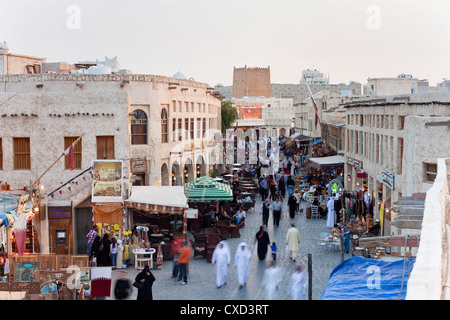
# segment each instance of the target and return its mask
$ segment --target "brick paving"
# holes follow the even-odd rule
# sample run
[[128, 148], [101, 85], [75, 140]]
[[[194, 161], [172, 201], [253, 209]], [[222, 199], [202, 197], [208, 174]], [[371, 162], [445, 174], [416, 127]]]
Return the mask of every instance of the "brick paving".
[[[187, 285], [181, 285], [181, 282], [171, 278], [172, 261], [165, 261], [162, 269], [156, 269], [152, 270], [156, 280], [153, 285], [153, 299], [158, 300], [265, 300], [265, 294], [264, 289], [261, 285], [263, 273], [267, 266], [267, 262], [272, 260], [269, 249], [266, 261], [259, 261], [256, 250], [255, 236], [262, 222], [262, 218], [259, 212], [261, 201], [258, 195], [254, 211], [247, 214], [244, 227], [240, 229], [241, 237], [228, 239], [232, 257], [229, 269], [227, 285], [217, 290], [215, 283], [215, 268], [202, 257], [197, 257], [191, 260]], [[282, 217], [279, 227], [274, 227], [271, 216], [269, 220], [268, 231], [271, 242], [275, 241], [278, 246], [277, 265], [282, 271], [282, 281], [280, 291], [280, 300], [291, 300], [288, 291], [289, 276], [294, 272], [295, 265], [300, 263], [307, 268], [308, 254], [312, 254], [312, 300], [319, 300], [331, 272], [341, 261], [341, 255], [340, 250], [325, 250], [316, 244], [314, 239], [318, 238], [320, 233], [329, 231], [325, 219], [306, 219], [306, 202], [302, 202], [303, 213], [297, 213], [293, 220], [289, 216], [286, 197], [284, 201], [285, 208], [282, 213]], [[238, 289], [237, 274], [233, 266], [234, 257], [238, 244], [243, 241], [247, 242], [252, 253], [248, 283], [243, 289]], [[300, 232], [301, 241], [296, 263], [291, 261], [284, 251], [286, 234], [293, 221]], [[132, 265], [125, 269], [128, 274], [128, 278], [133, 281], [138, 272]], [[112, 289], [117, 278], [117, 270], [113, 270]], [[136, 299], [137, 291], [134, 287], [129, 300]], [[345, 259], [349, 258], [352, 254], [345, 254]], [[114, 299], [112, 294], [110, 299]]]

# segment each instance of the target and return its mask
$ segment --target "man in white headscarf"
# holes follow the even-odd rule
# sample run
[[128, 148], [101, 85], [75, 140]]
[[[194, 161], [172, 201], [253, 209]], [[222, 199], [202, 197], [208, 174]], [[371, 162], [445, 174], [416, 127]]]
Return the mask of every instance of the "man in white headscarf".
[[276, 265], [276, 261], [271, 261], [268, 268], [264, 271], [262, 284], [265, 288], [266, 296], [266, 300], [279, 300], [280, 297], [279, 286], [282, 278], [281, 271]]
[[334, 206], [334, 202], [335, 198], [333, 193], [333, 196], [330, 197], [327, 203], [327, 221], [326, 226], [330, 228], [334, 227], [334, 226], [336, 223], [336, 214]]
[[295, 272], [291, 275], [288, 289], [290, 294], [292, 298], [292, 300], [304, 300], [306, 295], [307, 289], [308, 280], [308, 276], [305, 270], [303, 270], [302, 266], [298, 265], [295, 268]]
[[230, 251], [228, 245], [225, 241], [220, 241], [214, 250], [211, 262], [213, 267], [216, 265], [216, 284], [217, 288], [221, 288], [222, 286], [226, 284], [227, 280], [228, 272], [228, 268], [230, 264], [230, 255], [231, 257]]
[[249, 265], [252, 254], [250, 250], [248, 249], [247, 244], [246, 242], [241, 242], [238, 246], [235, 256], [234, 262], [235, 268], [236, 269], [238, 274], [238, 278], [239, 288], [241, 288], [246, 285], [246, 284], [248, 277], [249, 269]]

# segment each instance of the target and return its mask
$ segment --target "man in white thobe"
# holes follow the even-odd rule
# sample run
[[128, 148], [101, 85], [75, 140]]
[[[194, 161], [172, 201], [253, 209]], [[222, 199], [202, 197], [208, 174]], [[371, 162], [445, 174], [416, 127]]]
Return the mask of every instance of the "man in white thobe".
[[239, 288], [241, 288], [246, 285], [246, 284], [248, 277], [250, 260], [252, 255], [251, 251], [247, 248], [247, 243], [245, 242], [241, 242], [238, 246], [235, 256], [234, 263], [236, 271], [237, 269]]
[[268, 268], [264, 271], [262, 284], [265, 288], [266, 296], [266, 300], [279, 300], [280, 297], [279, 286], [282, 278], [281, 271], [276, 265], [275, 261], [271, 261]]
[[298, 264], [295, 268], [295, 273], [291, 275], [288, 289], [290, 294], [292, 298], [292, 300], [304, 300], [306, 295], [307, 289], [308, 280], [308, 276], [305, 270], [299, 265]]
[[226, 284], [227, 280], [228, 272], [228, 268], [230, 264], [230, 251], [225, 241], [220, 241], [217, 246], [213, 253], [211, 262], [213, 267], [216, 266], [216, 284], [217, 288], [221, 288], [222, 286]]
[[286, 245], [288, 246], [289, 252], [289, 256], [291, 260], [295, 261], [298, 249], [298, 246], [300, 242], [300, 235], [298, 229], [296, 228], [294, 223], [292, 223], [290, 228], [287, 233], [286, 238]]
[[331, 196], [328, 201], [327, 204], [327, 221], [326, 226], [330, 228], [334, 227], [334, 226], [336, 223], [336, 214], [334, 206], [334, 200], [335, 200], [334, 196]]

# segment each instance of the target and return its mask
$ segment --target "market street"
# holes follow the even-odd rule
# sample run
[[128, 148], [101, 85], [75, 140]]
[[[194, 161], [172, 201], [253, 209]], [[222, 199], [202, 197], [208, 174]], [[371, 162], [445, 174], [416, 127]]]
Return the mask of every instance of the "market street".
[[[265, 262], [259, 261], [256, 252], [255, 236], [261, 224], [261, 217], [259, 210], [262, 201], [258, 195], [254, 212], [248, 213], [244, 227], [240, 229], [241, 237], [227, 239], [231, 252], [231, 264], [229, 268], [227, 285], [217, 290], [215, 283], [215, 270], [211, 263], [207, 263], [201, 256], [191, 260], [187, 285], [181, 285], [181, 282], [171, 278], [172, 261], [164, 261], [163, 269], [157, 270], [156, 266], [152, 271], [156, 279], [153, 285], [153, 299], [158, 300], [265, 300], [265, 292], [261, 284], [263, 273], [268, 262], [272, 260], [269, 249]], [[305, 214], [307, 202], [302, 201], [303, 213], [297, 213], [295, 218], [291, 220], [286, 207], [283, 212], [279, 227], [274, 227], [271, 216], [269, 220], [268, 231], [271, 242], [275, 241], [278, 247], [277, 265], [282, 271], [282, 284], [280, 290], [280, 300], [290, 300], [288, 289], [289, 277], [294, 271], [294, 266], [300, 262], [306, 269], [308, 262], [308, 253], [312, 254], [313, 277], [312, 282], [312, 300], [318, 300], [333, 268], [341, 262], [341, 254], [339, 249], [327, 251], [317, 245], [314, 240], [318, 238], [320, 232], [328, 232], [325, 219], [307, 219]], [[247, 242], [252, 253], [249, 276], [247, 285], [241, 289], [238, 288], [237, 273], [234, 269], [234, 256], [238, 244], [244, 241]], [[286, 233], [293, 221], [300, 232], [301, 240], [296, 262], [291, 261], [285, 251], [285, 243]], [[132, 283], [138, 271], [132, 266], [126, 267], [128, 278]], [[112, 280], [112, 291], [118, 275], [118, 269], [113, 271]], [[136, 300], [137, 290], [134, 286], [129, 300]], [[351, 257], [351, 254], [345, 254], [345, 258]], [[114, 299], [113, 292], [108, 299]], [[287, 207], [287, 197], [283, 201]]]

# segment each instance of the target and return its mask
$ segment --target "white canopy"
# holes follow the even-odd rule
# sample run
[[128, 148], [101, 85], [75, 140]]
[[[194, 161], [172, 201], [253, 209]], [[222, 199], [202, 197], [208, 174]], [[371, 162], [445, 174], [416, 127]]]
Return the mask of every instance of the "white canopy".
[[175, 213], [179, 213], [184, 208], [188, 208], [187, 199], [185, 195], [184, 188], [181, 186], [132, 186], [130, 199], [125, 200], [128, 207], [134, 207], [141, 210], [148, 211]]
[[342, 155], [336, 155], [334, 156], [311, 158], [309, 160], [311, 163], [311, 165], [317, 168], [322, 169], [326, 169], [338, 167], [344, 164], [346, 158]]

